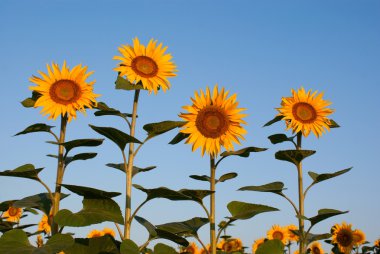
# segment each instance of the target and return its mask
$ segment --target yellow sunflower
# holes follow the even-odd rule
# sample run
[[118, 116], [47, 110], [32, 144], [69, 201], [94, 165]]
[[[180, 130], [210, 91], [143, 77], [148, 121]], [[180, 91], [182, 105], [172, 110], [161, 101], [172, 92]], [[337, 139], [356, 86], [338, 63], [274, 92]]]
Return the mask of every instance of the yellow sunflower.
[[288, 239], [288, 233], [287, 228], [282, 227], [276, 224], [274, 225], [273, 225], [271, 229], [267, 232], [267, 237], [269, 240], [276, 239], [280, 240], [284, 245], [287, 243]]
[[92, 230], [87, 236], [87, 238], [91, 238], [100, 237], [104, 236], [104, 232], [100, 230], [94, 229], [96, 230]]
[[2, 215], [2, 217], [6, 219], [8, 221], [18, 223], [22, 214], [23, 211], [22, 208], [18, 208], [10, 206], [7, 211], [5, 211]]
[[264, 238], [260, 238], [256, 240], [255, 240], [252, 246], [252, 253], [255, 253], [262, 243], [263, 244], [265, 242], [265, 238], [263, 237]]
[[332, 243], [338, 245], [339, 251], [346, 254], [350, 253], [354, 245], [354, 236], [352, 228], [351, 230], [352, 225], [350, 224], [346, 224], [344, 221], [341, 225], [337, 224], [333, 226], [332, 231]]
[[42, 78], [34, 76], [29, 80], [37, 85], [29, 88], [41, 95], [40, 96], [33, 107], [43, 107], [42, 112], [43, 115], [49, 115], [49, 119], [53, 118], [54, 120], [60, 115], [64, 116], [67, 115], [69, 122], [72, 118], [76, 119], [76, 110], [85, 113], [85, 108], [92, 108], [96, 103], [96, 97], [100, 96], [93, 93], [93, 85], [96, 81], [87, 82], [86, 79], [94, 72], [87, 72], [87, 66], [77, 65], [71, 70], [64, 61], [62, 68], [60, 69], [58, 64], [52, 62], [52, 66], [47, 65], [47, 74], [43, 72], [38, 71]]
[[354, 244], [355, 246], [359, 246], [365, 243], [366, 241], [366, 236], [364, 232], [358, 229], [355, 229], [353, 232]]
[[186, 134], [190, 134], [185, 143], [192, 143], [192, 150], [194, 151], [201, 146], [202, 156], [203, 156], [205, 152], [213, 156], [218, 155], [222, 146], [227, 150], [233, 150], [233, 142], [239, 144], [240, 143], [239, 139], [244, 139], [243, 135], [247, 132], [241, 125], [247, 123], [241, 119], [247, 115], [240, 113], [246, 109], [238, 108], [238, 102], [236, 102], [236, 94], [232, 95], [231, 97], [227, 98], [229, 91], [225, 91], [223, 87], [219, 92], [217, 84], [215, 86], [212, 95], [208, 86], [205, 93], [201, 90], [199, 95], [197, 91], [195, 94], [195, 99], [191, 98], [193, 105], [182, 107], [189, 112], [178, 115], [187, 122], [181, 132]]
[[316, 242], [311, 242], [313, 243], [309, 246], [310, 252], [310, 254], [324, 254], [324, 251], [321, 244], [320, 243], [315, 241]]
[[115, 230], [113, 230], [110, 228], [104, 228], [103, 231], [103, 235], [109, 235], [113, 237], [117, 236], [116, 235], [114, 231]]
[[49, 234], [51, 231], [51, 226], [49, 224], [48, 220], [48, 216], [44, 214], [42, 218], [41, 219], [41, 220], [38, 225], [38, 231], [43, 231], [47, 234]]
[[159, 87], [163, 89], [164, 92], [170, 88], [170, 83], [167, 78], [176, 76], [176, 65], [171, 61], [172, 57], [170, 54], [165, 54], [167, 47], [163, 47], [161, 42], [157, 47], [157, 41], [152, 39], [151, 39], [146, 47], [139, 42], [138, 37], [133, 40], [133, 47], [129, 45], [122, 45], [118, 49], [122, 56], [116, 56], [112, 59], [121, 61], [118, 67], [114, 68], [115, 71], [118, 71], [120, 76], [126, 76], [130, 83], [136, 84], [140, 81], [144, 88], [151, 92], [157, 93]]
[[299, 239], [298, 235], [297, 235], [292, 231], [298, 231], [298, 227], [296, 225], [292, 224], [291, 224], [286, 227], [287, 228], [288, 236], [289, 241], [297, 242]]
[[228, 252], [232, 252], [241, 250], [243, 246], [242, 241], [238, 238], [231, 238], [227, 240], [224, 240], [224, 239], [217, 244], [217, 248], [223, 251]]
[[374, 245], [375, 246], [378, 248], [380, 248], [380, 239], [376, 239], [378, 240], [375, 240]]
[[332, 109], [326, 108], [332, 103], [322, 99], [324, 93], [319, 93], [317, 96], [317, 91], [312, 93], [312, 89], [306, 92], [302, 86], [298, 91], [292, 90], [293, 97], [282, 97], [281, 107], [276, 109], [279, 111], [279, 115], [283, 117], [287, 124], [287, 130], [292, 129], [294, 133], [302, 132], [305, 137], [307, 137], [311, 131], [318, 137], [327, 130], [331, 129], [329, 126], [330, 120], [326, 117], [334, 112]]
[[198, 254], [199, 254], [199, 251], [197, 245], [196, 246], [195, 242], [191, 242], [187, 247], [182, 248], [180, 253]]
[[211, 252], [211, 246], [212, 245], [208, 244], [207, 243], [206, 248], [201, 249], [199, 252], [199, 254], [207, 254]]

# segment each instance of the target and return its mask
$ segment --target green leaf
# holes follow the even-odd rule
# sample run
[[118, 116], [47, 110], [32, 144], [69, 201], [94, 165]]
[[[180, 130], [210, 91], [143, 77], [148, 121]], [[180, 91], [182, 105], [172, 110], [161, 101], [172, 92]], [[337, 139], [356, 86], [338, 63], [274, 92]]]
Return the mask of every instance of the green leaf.
[[328, 127], [329, 126], [331, 128], [337, 128], [341, 126], [334, 121], [335, 120], [329, 119]]
[[91, 128], [100, 134], [106, 137], [118, 145], [119, 148], [123, 151], [124, 151], [126, 144], [131, 143], [139, 143], [141, 144], [142, 142], [135, 138], [117, 129], [110, 127], [99, 127], [91, 125], [89, 125]]
[[331, 234], [328, 233], [324, 234], [313, 234], [309, 233], [307, 238], [307, 242], [310, 243], [314, 241], [318, 241], [328, 239], [331, 237]]
[[267, 150], [267, 148], [250, 147], [246, 147], [246, 148], [241, 149], [237, 151], [226, 151], [221, 154], [222, 157], [226, 157], [232, 155], [234, 155], [242, 157], [249, 157], [250, 153], [255, 152], [261, 152]]
[[[25, 208], [34, 208], [44, 212], [45, 214], [49, 214], [50, 212], [52, 203], [50, 198], [49, 193], [41, 193], [39, 194], [38, 194], [26, 197], [13, 203], [13, 206], [21, 208], [27, 207]], [[69, 195], [61, 193], [61, 195], [60, 196], [61, 200], [67, 197]]]
[[255, 254], [283, 254], [284, 252], [284, 245], [280, 240], [274, 239], [272, 240], [268, 240], [261, 244], [256, 251]]
[[217, 181], [218, 182], [223, 182], [237, 177], [238, 175], [238, 174], [234, 172], [229, 172], [231, 173], [227, 173], [221, 176]]
[[288, 137], [284, 134], [275, 134], [268, 137], [268, 138], [271, 142], [272, 144], [283, 143], [281, 142], [291, 141], [294, 139], [290, 137]]
[[312, 183], [315, 184], [329, 179], [343, 174], [351, 170], [353, 168], [352, 167], [332, 173], [316, 174], [318, 173], [311, 172], [313, 171], [308, 172], [309, 176], [313, 179], [314, 182]]
[[44, 169], [42, 168], [35, 169], [34, 165], [30, 164], [25, 164], [13, 170], [8, 170], [0, 172], [0, 176], [3, 176], [18, 177], [30, 179], [39, 181], [38, 180], [38, 173]]
[[31, 254], [35, 248], [29, 242], [28, 237], [24, 231], [20, 229], [13, 229], [3, 234], [0, 239], [0, 253], [15, 254]]
[[73, 213], [69, 210], [65, 209], [59, 211], [54, 218], [55, 222], [62, 226], [66, 226], [77, 227], [87, 226], [107, 221], [123, 224], [123, 217], [120, 208], [116, 202], [111, 199], [107, 198], [99, 199], [92, 199], [84, 198], [82, 204], [83, 202], [83, 209], [77, 213]]
[[111, 236], [107, 235], [104, 236], [87, 239], [79, 238], [75, 239], [75, 243], [72, 247], [65, 250], [64, 249], [65, 254], [116, 254], [120, 254], [119, 250], [118, 249], [118, 244]]
[[332, 209], [321, 209], [318, 211], [318, 215], [315, 216], [307, 219], [308, 220], [311, 222], [311, 226], [313, 226], [319, 222], [331, 217], [342, 214], [348, 213], [348, 211], [344, 211], [344, 212], [338, 210]]
[[180, 222], [175, 222], [158, 225], [156, 227], [159, 229], [167, 231], [177, 235], [184, 236], [198, 236], [197, 231], [204, 225], [209, 223], [209, 219], [205, 218], [196, 217], [189, 220], [184, 221]]
[[98, 102], [96, 108], [97, 109], [99, 110], [94, 113], [95, 116], [99, 116], [110, 115], [119, 116], [123, 118], [132, 117], [132, 114], [125, 113], [121, 113], [120, 111], [113, 108], [108, 107], [105, 102]]
[[246, 186], [239, 189], [241, 191], [250, 191], [267, 192], [271, 192], [277, 194], [281, 194], [284, 189], [284, 184], [281, 182], [274, 182], [270, 183], [258, 186]]
[[178, 191], [178, 192], [185, 195], [186, 196], [190, 197], [190, 199], [201, 204], [202, 204], [202, 200], [206, 197], [213, 193], [215, 191], [205, 190], [200, 190], [186, 189], [182, 189]]
[[232, 216], [230, 219], [236, 220], [240, 219], [241, 220], [249, 219], [256, 215], [260, 214], [261, 213], [275, 211], [280, 211], [276, 208], [258, 204], [254, 204], [237, 201], [231, 201], [227, 206], [228, 209]]
[[62, 184], [60, 185], [71, 191], [85, 198], [100, 198], [98, 199], [107, 198], [112, 198], [120, 195], [122, 193], [116, 192], [108, 192], [101, 190], [93, 188], [81, 186], [71, 185], [66, 184]]
[[[67, 153], [74, 148], [79, 147], [93, 147], [101, 145], [103, 143], [104, 139], [77, 139], [75, 140], [70, 141], [60, 144], [63, 145], [65, 147], [66, 153]], [[56, 144], [58, 144], [57, 142]]]
[[275, 153], [275, 157], [276, 159], [290, 162], [296, 165], [298, 164], [304, 159], [314, 154], [315, 154], [316, 151], [310, 150], [282, 150]]
[[199, 176], [201, 175], [190, 175], [189, 177], [193, 179], [201, 181], [205, 181], [210, 182], [210, 180], [211, 180], [209, 176], [205, 175]]
[[139, 248], [132, 240], [126, 239], [121, 243], [120, 248], [120, 254], [140, 254]]
[[70, 235], [66, 234], [56, 234], [51, 237], [42, 248], [40, 248], [36, 249], [39, 251], [34, 251], [33, 254], [42, 253], [57, 253], [61, 251], [71, 247], [74, 243], [74, 239]]
[[182, 200], [192, 200], [192, 198], [181, 193], [177, 191], [172, 190], [165, 187], [161, 187], [152, 189], [146, 189], [139, 185], [135, 184], [133, 184], [134, 187], [146, 193], [147, 195], [146, 201], [151, 200], [157, 198], [163, 198], [175, 201]]
[[115, 88], [117, 89], [128, 90], [126, 91], [133, 90], [144, 89], [143, 85], [139, 81], [137, 84], [133, 84], [131, 83], [126, 79], [118, 75], [117, 80], [115, 82]]
[[[133, 166], [132, 175], [132, 177], [139, 173], [143, 172], [147, 172], [156, 168], [156, 166], [151, 166], [144, 168], [138, 168], [140, 167]], [[125, 173], [124, 168], [124, 163], [115, 164], [113, 163], [107, 163], [106, 166], [117, 169]]]
[[266, 127], [272, 125], [272, 124], [282, 120], [283, 118], [283, 116], [279, 115], [276, 116], [271, 120], [264, 125], [263, 127]]
[[28, 126], [27, 128], [20, 132], [14, 135], [15, 136], [29, 133], [38, 132], [51, 132], [51, 129], [55, 127], [53, 126], [47, 125], [42, 123], [38, 123]]
[[183, 140], [189, 137], [191, 135], [189, 134], [180, 132], [168, 143], [172, 145], [177, 144]]
[[74, 161], [81, 160], [86, 160], [91, 159], [97, 156], [97, 153], [81, 153], [77, 154], [71, 157], [66, 157], [65, 162], [65, 166], [66, 166], [70, 163]]
[[140, 224], [146, 228], [149, 234], [149, 238], [152, 239], [158, 236], [157, 235], [156, 227], [148, 221], [142, 217], [136, 216], [135, 215], [134, 219], [140, 223]]
[[181, 121], [161, 121], [163, 122], [153, 123], [147, 124], [143, 126], [143, 128], [148, 134], [148, 138], [151, 138], [159, 135], [169, 131], [175, 128], [181, 127], [187, 122]]
[[32, 97], [28, 98], [27, 98], [20, 103], [25, 107], [28, 108], [34, 107], [36, 101], [41, 95], [40, 93], [33, 91], [32, 93]]
[[175, 249], [169, 246], [162, 243], [159, 243], [154, 246], [154, 254], [178, 254]]

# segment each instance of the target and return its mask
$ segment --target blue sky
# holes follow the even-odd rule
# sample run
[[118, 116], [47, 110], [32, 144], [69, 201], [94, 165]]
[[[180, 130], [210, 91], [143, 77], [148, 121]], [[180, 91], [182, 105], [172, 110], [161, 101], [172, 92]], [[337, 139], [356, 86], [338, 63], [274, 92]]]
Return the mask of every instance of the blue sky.
[[[145, 138], [144, 124], [166, 120], [177, 120], [182, 106], [189, 104], [194, 91], [218, 84], [237, 94], [241, 107], [247, 108], [247, 135], [242, 147], [249, 146], [265, 147], [269, 150], [244, 159], [231, 158], [221, 165], [218, 174], [236, 171], [239, 177], [217, 186], [217, 220], [228, 215], [226, 204], [233, 200], [269, 205], [279, 208], [280, 212], [264, 214], [247, 221], [236, 222], [228, 231], [230, 235], [241, 238], [246, 246], [251, 246], [254, 240], [263, 236], [273, 224], [285, 225], [297, 222], [290, 205], [279, 197], [271, 194], [235, 191], [243, 186], [264, 184], [275, 181], [284, 181], [289, 196], [296, 200], [296, 170], [289, 165], [273, 158], [278, 149], [289, 149], [288, 144], [271, 145], [266, 136], [285, 131], [283, 122], [263, 129], [262, 126], [275, 115], [282, 96], [289, 96], [292, 88], [302, 87], [325, 92], [324, 98], [331, 101], [335, 113], [331, 116], [343, 127], [330, 131], [319, 139], [311, 136], [304, 141], [305, 149], [317, 150], [317, 154], [304, 162], [304, 169], [320, 173], [332, 172], [353, 166], [349, 173], [313, 187], [306, 201], [306, 216], [314, 216], [320, 208], [332, 208], [351, 212], [326, 220], [314, 228], [315, 233], [327, 233], [333, 224], [345, 221], [364, 231], [371, 242], [380, 237], [378, 214], [380, 208], [377, 198], [380, 172], [377, 159], [379, 138], [378, 99], [380, 80], [380, 1], [180, 1], [62, 1], [18, 1], [2, 0], [0, 4], [0, 84], [4, 91], [0, 103], [2, 119], [0, 127], [0, 170], [13, 169], [27, 162], [46, 169], [40, 174], [50, 186], [54, 186], [56, 165], [54, 160], [44, 155], [57, 152], [55, 147], [45, 142], [52, 139], [44, 133], [13, 137], [15, 133], [34, 123], [45, 123], [59, 127], [59, 122], [51, 121], [39, 114], [40, 109], [25, 109], [19, 102], [29, 96], [30, 77], [53, 61], [62, 64], [65, 59], [70, 67], [81, 63], [96, 71], [89, 80], [96, 79], [94, 91], [102, 95], [99, 100], [126, 113], [131, 111], [132, 93], [113, 89], [116, 73], [112, 70], [118, 63], [111, 58], [118, 54], [117, 48], [122, 44], [130, 44], [135, 36], [145, 45], [152, 37], [167, 46], [178, 68], [178, 77], [171, 79], [172, 89], [156, 96], [143, 94], [140, 100], [137, 138]], [[157, 170], [136, 176], [133, 182], [148, 188], [164, 186], [174, 189], [187, 188], [208, 188], [205, 184], [188, 178], [193, 174], [208, 174], [208, 159], [201, 157], [199, 151], [192, 153], [191, 146], [183, 144], [172, 146], [167, 144], [176, 133], [174, 131], [152, 140], [143, 147], [136, 160], [138, 166], [157, 165]], [[122, 158], [116, 146], [107, 139], [101, 147], [82, 150], [95, 152], [99, 155], [91, 161], [73, 163], [67, 170], [64, 183], [88, 186], [113, 191], [123, 192], [125, 182], [122, 174], [103, 165], [110, 162], [121, 162]], [[204, 214], [196, 204], [163, 200], [155, 200], [142, 209], [140, 215], [155, 224], [184, 220]], [[81, 115], [68, 126], [67, 140], [78, 138], [101, 138], [87, 125], [110, 126], [128, 131], [122, 121], [111, 117], [96, 117], [89, 110], [87, 116]], [[37, 183], [22, 179], [0, 177], [1, 190], [0, 201], [19, 198], [44, 191]], [[73, 194], [62, 203], [63, 207], [76, 211], [81, 208], [81, 199]], [[148, 235], [135, 221], [131, 238], [141, 244]], [[134, 189], [133, 206], [143, 201], [145, 196]], [[74, 230], [80, 236], [86, 235], [89, 230], [103, 225]], [[206, 226], [201, 232], [201, 237], [208, 242]], [[120, 205], [124, 206], [124, 198], [116, 198]], [[305, 174], [306, 184], [311, 182]]]

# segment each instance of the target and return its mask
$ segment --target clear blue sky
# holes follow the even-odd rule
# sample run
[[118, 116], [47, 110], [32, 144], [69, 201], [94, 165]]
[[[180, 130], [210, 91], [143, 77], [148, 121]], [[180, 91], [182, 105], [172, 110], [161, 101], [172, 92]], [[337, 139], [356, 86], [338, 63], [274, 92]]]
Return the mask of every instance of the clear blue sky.
[[[275, 115], [282, 96], [289, 96], [291, 88], [303, 87], [325, 92], [325, 99], [332, 101], [332, 107], [337, 111], [331, 116], [343, 127], [335, 129], [318, 139], [312, 136], [304, 142], [305, 149], [317, 150], [317, 154], [304, 162], [304, 169], [320, 173], [331, 172], [354, 166], [351, 172], [313, 187], [306, 201], [306, 216], [314, 216], [319, 208], [331, 208], [351, 211], [347, 214], [329, 219], [314, 228], [314, 233], [327, 233], [333, 224], [345, 221], [364, 231], [371, 242], [380, 237], [378, 186], [380, 172], [377, 159], [380, 128], [378, 98], [380, 90], [380, 1], [326, 1], [181, 1], [76, 1], [72, 0], [40, 1], [21, 1], [1, 0], [0, 5], [0, 83], [3, 90], [0, 102], [1, 113], [0, 138], [0, 170], [13, 169], [27, 162], [46, 169], [40, 175], [52, 188], [55, 180], [55, 161], [44, 155], [56, 152], [56, 147], [44, 142], [52, 139], [46, 133], [12, 137], [16, 133], [36, 122], [59, 126], [59, 122], [50, 121], [40, 115], [38, 109], [24, 109], [19, 102], [30, 95], [29, 78], [39, 70], [46, 71], [46, 63], [67, 61], [69, 67], [81, 63], [96, 72], [90, 77], [97, 80], [94, 90], [102, 96], [99, 100], [125, 112], [131, 111], [132, 93], [113, 89], [116, 73], [112, 70], [118, 62], [112, 59], [121, 44], [131, 43], [136, 35], [145, 45], [152, 37], [165, 44], [178, 67], [178, 77], [171, 79], [172, 89], [156, 96], [143, 94], [140, 100], [137, 136], [142, 140], [145, 136], [142, 126], [146, 123], [177, 119], [182, 106], [189, 104], [194, 91], [218, 84], [237, 94], [241, 107], [247, 108], [247, 135], [243, 146], [268, 147], [268, 151], [256, 154], [248, 159], [230, 158], [221, 165], [218, 174], [235, 171], [240, 175], [235, 179], [217, 186], [217, 220], [229, 215], [225, 205], [233, 200], [270, 205], [279, 208], [280, 212], [264, 214], [247, 221], [236, 222], [228, 231], [230, 235], [241, 238], [246, 246], [250, 247], [254, 240], [263, 236], [273, 224], [285, 225], [297, 222], [290, 205], [278, 196], [262, 193], [236, 191], [239, 187], [281, 181], [287, 186], [286, 194], [296, 199], [296, 170], [289, 164], [273, 159], [276, 150], [291, 148], [287, 145], [271, 145], [267, 138], [271, 134], [284, 132], [284, 124], [280, 123], [267, 128], [261, 127]], [[187, 188], [207, 188], [206, 184], [187, 178], [193, 174], [208, 174], [208, 159], [200, 157], [200, 152], [191, 153], [191, 146], [182, 143], [176, 146], [166, 145], [176, 133], [172, 132], [152, 140], [144, 146], [135, 162], [142, 167], [156, 165], [157, 170], [136, 176], [133, 182], [148, 188], [164, 186], [174, 189]], [[74, 163], [68, 168], [63, 182], [114, 191], [124, 192], [124, 175], [103, 165], [110, 162], [118, 163], [123, 159], [114, 144], [107, 140], [101, 147], [80, 150], [100, 153], [94, 160]], [[155, 224], [184, 220], [198, 216], [206, 216], [196, 204], [155, 199], [138, 214]], [[68, 126], [67, 139], [101, 137], [87, 125], [110, 126], [126, 129], [121, 120], [110, 117], [96, 118], [90, 110], [86, 117], [81, 115]], [[38, 183], [24, 179], [0, 177], [0, 201], [16, 199], [45, 191]], [[81, 208], [81, 199], [74, 194], [62, 202], [62, 207], [77, 211]], [[135, 221], [131, 238], [141, 244], [148, 235]], [[136, 189], [133, 193], [134, 207], [146, 197]], [[95, 225], [81, 230], [72, 229], [79, 236], [86, 235], [89, 230], [104, 227]], [[200, 232], [204, 241], [208, 242], [207, 225]], [[124, 207], [124, 198], [116, 198], [120, 205]], [[306, 184], [311, 182], [305, 174]]]

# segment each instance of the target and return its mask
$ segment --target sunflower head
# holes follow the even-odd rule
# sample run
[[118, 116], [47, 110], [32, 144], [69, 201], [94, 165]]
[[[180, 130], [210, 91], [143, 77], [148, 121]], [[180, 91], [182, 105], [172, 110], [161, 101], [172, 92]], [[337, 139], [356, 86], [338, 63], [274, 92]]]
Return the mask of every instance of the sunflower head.
[[199, 252], [197, 245], [196, 246], [195, 242], [191, 242], [188, 246], [181, 249], [180, 253], [196, 254], [200, 253]]
[[294, 231], [298, 231], [298, 227], [296, 225], [292, 224], [291, 224], [286, 227], [287, 229], [289, 241], [297, 242], [299, 239], [298, 235], [294, 233]]
[[241, 119], [247, 115], [240, 113], [246, 109], [238, 108], [238, 102], [236, 102], [236, 93], [230, 97], [228, 97], [229, 91], [225, 91], [223, 87], [219, 92], [217, 84], [215, 85], [212, 94], [208, 86], [206, 92], [200, 91], [200, 93], [195, 92], [195, 97], [191, 99], [193, 103], [192, 105], [182, 107], [188, 112], [178, 115], [187, 122], [186, 123], [181, 131], [181, 132], [189, 135], [185, 143], [191, 143], [193, 152], [200, 147], [203, 156], [205, 152], [213, 156], [218, 155], [222, 146], [227, 150], [233, 150], [233, 143], [241, 144], [240, 143], [239, 139], [244, 139], [243, 135], [247, 132], [241, 125], [247, 123]]
[[95, 229], [91, 231], [87, 236], [87, 238], [91, 238], [100, 237], [104, 236], [104, 232], [100, 230]]
[[314, 241], [309, 247], [308, 249], [310, 250], [310, 254], [324, 254], [324, 251], [321, 244], [318, 242]]
[[354, 236], [352, 228], [351, 230], [352, 225], [350, 224], [346, 224], [344, 221], [341, 225], [337, 224], [333, 226], [332, 231], [332, 243], [338, 245], [339, 251], [346, 254], [350, 253], [354, 245]]
[[287, 243], [288, 239], [288, 233], [287, 228], [279, 226], [280, 225], [274, 224], [271, 229], [267, 232], [267, 237], [269, 240], [276, 239], [281, 241], [284, 245]]
[[211, 249], [211, 245], [209, 243], [208, 245], [207, 243], [206, 248], [201, 249], [199, 252], [199, 254], [205, 254], [210, 253]]
[[287, 125], [287, 129], [292, 129], [294, 133], [302, 132], [305, 137], [307, 137], [311, 131], [319, 138], [325, 130], [329, 130], [330, 120], [326, 117], [333, 113], [332, 109], [327, 108], [331, 103], [328, 101], [322, 99], [323, 93], [317, 95], [317, 91], [313, 92], [310, 89], [307, 93], [302, 86], [298, 91], [292, 90], [292, 97], [282, 97], [281, 108], [277, 108], [279, 115], [283, 117]]
[[220, 242], [218, 243], [217, 248], [223, 250], [221, 251], [230, 252], [239, 251], [241, 250], [243, 246], [242, 241], [238, 238], [229, 238], [231, 239], [224, 240], [224, 239]]
[[53, 62], [51, 66], [47, 65], [47, 73], [39, 71], [40, 77], [33, 76], [30, 81], [38, 86], [30, 87], [30, 89], [39, 94], [39, 96], [35, 103], [34, 107], [42, 106], [42, 115], [49, 115], [49, 119], [53, 118], [54, 120], [59, 116], [67, 116], [69, 121], [73, 118], [75, 119], [77, 111], [85, 112], [85, 108], [92, 108], [96, 103], [96, 99], [99, 95], [93, 93], [93, 85], [96, 81], [87, 82], [86, 80], [93, 72], [87, 72], [87, 66], [83, 66], [80, 64], [71, 69], [64, 62], [61, 69], [57, 64]]
[[44, 214], [41, 219], [38, 225], [38, 231], [43, 231], [47, 234], [49, 234], [51, 231], [51, 226], [49, 224], [48, 220], [48, 216]]
[[10, 206], [7, 211], [5, 211], [2, 215], [2, 217], [6, 219], [8, 221], [18, 223], [20, 220], [21, 216], [23, 212], [22, 208], [18, 208], [16, 207]]
[[355, 229], [353, 232], [354, 244], [355, 246], [359, 246], [365, 243], [366, 239], [366, 236], [364, 232], [358, 229]]
[[113, 237], [117, 236], [116, 235], [114, 230], [110, 228], [104, 228], [103, 231], [103, 235], [109, 235]]
[[264, 238], [260, 238], [256, 240], [255, 240], [252, 246], [252, 253], [255, 253], [262, 243], [263, 244], [265, 242], [265, 238], [263, 237]]
[[142, 86], [150, 92], [154, 91], [155, 95], [160, 87], [165, 91], [170, 88], [170, 83], [167, 78], [176, 76], [176, 65], [171, 61], [172, 57], [170, 54], [165, 54], [167, 47], [163, 47], [161, 42], [158, 46], [156, 40], [151, 39], [147, 46], [141, 45], [138, 38], [133, 39], [133, 40], [133, 46], [129, 45], [123, 45], [118, 48], [121, 56], [116, 56], [112, 59], [121, 61], [118, 67], [114, 68], [115, 71], [118, 71], [120, 76], [125, 76], [133, 85], [141, 82]]
[[376, 239], [378, 240], [375, 240], [374, 245], [375, 247], [380, 248], [380, 239]]

